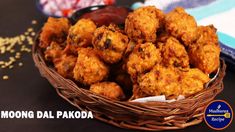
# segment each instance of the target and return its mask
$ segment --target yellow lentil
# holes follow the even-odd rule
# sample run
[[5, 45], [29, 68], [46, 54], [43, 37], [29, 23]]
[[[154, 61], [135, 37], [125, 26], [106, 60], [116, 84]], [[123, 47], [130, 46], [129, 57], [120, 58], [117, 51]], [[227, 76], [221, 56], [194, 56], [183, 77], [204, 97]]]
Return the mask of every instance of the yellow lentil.
[[[33, 38], [36, 34], [33, 27], [29, 27], [26, 31], [21, 34], [18, 35], [13, 37], [1, 37], [0, 35], [0, 69], [8, 68], [11, 69], [14, 67], [16, 61], [20, 61], [21, 55], [22, 53], [26, 53], [31, 52], [31, 45], [33, 45]], [[31, 23], [33, 25], [37, 24], [37, 22], [36, 20], [32, 20]], [[20, 66], [24, 66], [22, 62], [18, 62], [19, 67]], [[9, 78], [9, 77], [5, 75], [3, 78], [5, 80]], [[9, 59], [8, 60], [3, 56], [6, 55], [7, 55]]]
[[23, 66], [23, 63], [21, 62], [17, 65], [22, 66]]
[[1, 78], [4, 80], [8, 80], [9, 78], [9, 76], [7, 75], [5, 75]]

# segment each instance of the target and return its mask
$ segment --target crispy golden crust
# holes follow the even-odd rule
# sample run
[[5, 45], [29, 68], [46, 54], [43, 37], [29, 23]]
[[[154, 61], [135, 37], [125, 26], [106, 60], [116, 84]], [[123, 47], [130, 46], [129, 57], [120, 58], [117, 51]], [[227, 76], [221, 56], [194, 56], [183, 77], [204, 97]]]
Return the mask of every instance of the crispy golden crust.
[[204, 84], [209, 81], [210, 78], [204, 73], [200, 70], [196, 68], [192, 68], [194, 69], [189, 69], [186, 71], [182, 72], [181, 77], [180, 76], [181, 80], [180, 83], [182, 91], [181, 95], [188, 96], [194, 94], [200, 91], [204, 88]]
[[151, 71], [145, 74], [139, 75], [137, 84], [133, 89], [133, 94], [134, 98], [137, 98], [151, 96], [164, 95], [168, 98], [177, 97], [180, 95], [188, 96], [196, 93], [200, 91], [204, 88], [204, 84], [209, 81], [209, 77], [204, 73], [200, 70], [196, 68], [190, 69], [186, 69], [180, 70], [176, 68], [172, 67], [164, 67], [160, 65], [156, 65]]
[[120, 61], [124, 53], [128, 43], [128, 38], [126, 35], [122, 34], [120, 30], [115, 26], [113, 25], [108, 26], [110, 27], [103, 26], [97, 29], [94, 34], [93, 41], [93, 45], [95, 49], [97, 49], [99, 55], [105, 62], [110, 63], [112, 64], [117, 62]]
[[125, 96], [120, 86], [114, 82], [99, 82], [101, 83], [96, 83], [91, 85], [90, 87], [90, 91], [92, 91], [94, 93], [107, 97], [114, 100], [121, 100], [125, 99]]
[[[219, 66], [219, 62], [220, 48], [216, 31], [213, 25], [203, 26], [197, 26], [195, 19], [184, 11], [184, 9], [179, 7], [170, 12], [166, 15], [161, 11], [152, 6], [146, 6], [138, 9], [128, 15], [125, 22], [125, 26], [124, 31], [115, 25], [103, 26], [97, 28], [92, 20], [84, 19], [79, 20], [75, 25], [71, 27], [67, 19], [63, 18], [49, 18], [47, 23], [43, 27], [40, 37], [40, 45], [44, 50], [46, 60], [53, 62], [58, 73], [67, 78], [72, 78], [84, 85], [90, 86], [90, 90], [95, 93], [105, 96], [114, 100], [120, 100], [124, 99], [123, 89], [128, 98], [133, 93], [132, 99], [151, 96], [161, 95], [165, 95], [167, 99], [177, 98], [180, 95], [187, 97], [203, 90], [204, 86], [210, 79], [207, 74], [214, 72]], [[117, 82], [102, 82], [106, 80]]]
[[164, 15], [161, 11], [157, 9], [153, 6], [149, 6], [145, 7], [139, 8], [138, 9], [128, 15], [125, 22], [125, 32], [127, 33], [128, 37], [139, 43], [148, 42], [155, 42], [156, 40], [156, 34], [158, 27], [159, 29], [162, 24], [162, 21], [164, 17]]
[[216, 33], [217, 30], [216, 29], [213, 25], [210, 25], [206, 26], [199, 26], [197, 30], [198, 38], [196, 42], [198, 44], [205, 44], [209, 42], [214, 44], [217, 45], [219, 44], [218, 37]]
[[197, 36], [197, 24], [194, 18], [188, 14], [187, 14], [183, 8], [177, 7], [179, 8], [176, 8], [172, 11], [167, 14], [166, 13], [165, 22], [165, 28], [168, 33], [180, 40], [183, 41], [185, 46], [187, 46], [189, 45], [196, 40]]
[[69, 33], [67, 37], [67, 43], [71, 45], [73, 49], [71, 50], [74, 52], [78, 52], [75, 50], [79, 47], [87, 47], [91, 45], [92, 45], [92, 40], [93, 34], [96, 29], [96, 26], [94, 22], [88, 19], [80, 19], [76, 24], [69, 29]]
[[162, 61], [163, 65], [168, 66], [172, 66], [176, 67], [185, 68], [189, 67], [189, 58], [185, 48], [178, 40], [172, 37], [169, 37], [163, 45], [161, 52], [163, 60], [162, 58]]
[[190, 46], [189, 51], [190, 63], [204, 72], [204, 73], [209, 74], [215, 71], [216, 71], [219, 66], [220, 60], [219, 62], [220, 53], [220, 49], [218, 45], [211, 44], [209, 41], [208, 44], [197, 44]]
[[54, 60], [61, 57], [63, 53], [62, 46], [61, 48], [60, 44], [57, 43], [53, 41], [54, 42], [51, 42], [50, 46], [46, 48], [45, 52], [44, 53], [45, 58], [47, 61], [54, 62]]
[[109, 70], [108, 66], [103, 63], [98, 57], [95, 51], [91, 48], [82, 48], [78, 50], [78, 55], [77, 62], [73, 71], [74, 75], [74, 79], [85, 85], [90, 85], [94, 83], [96, 83], [103, 80], [108, 77]]
[[169, 67], [167, 68], [160, 65], [156, 65], [151, 71], [138, 77], [138, 83], [140, 90], [149, 96], [161, 95], [165, 95], [167, 97], [174, 95], [176, 96], [180, 95], [181, 91], [178, 81], [179, 77], [179, 75], [178, 71], [174, 68]]
[[58, 73], [63, 76], [63, 77], [72, 79], [73, 77], [73, 70], [75, 66], [77, 59], [75, 56], [71, 55], [64, 55], [66, 54], [62, 55], [60, 58], [56, 58], [54, 61], [54, 65]]
[[40, 35], [40, 47], [42, 48], [46, 48], [50, 45], [52, 41], [54, 41], [60, 44], [62, 44], [66, 39], [70, 26], [69, 20], [66, 18], [55, 18], [49, 17], [47, 21], [44, 25], [42, 29], [42, 31]]
[[127, 63], [127, 70], [129, 74], [130, 74], [133, 79], [134, 81], [137, 75], [147, 71], [151, 70], [156, 63], [160, 63], [161, 61], [161, 57], [160, 50], [156, 48], [154, 44], [150, 43], [143, 43], [145, 44], [140, 44], [136, 45], [136, 46], [133, 51], [129, 56]]
[[190, 63], [201, 70], [205, 73], [209, 74], [215, 71], [219, 66], [220, 61], [219, 60], [220, 52], [220, 48], [218, 38], [216, 34], [216, 29], [212, 26], [214, 25], [211, 25], [207, 26], [202, 26], [198, 27], [198, 34], [199, 36], [196, 42], [193, 44], [189, 46], [189, 51]]
[[70, 44], [66, 44], [66, 45], [63, 51], [64, 54], [72, 54], [76, 56], [79, 54], [77, 54], [78, 52], [78, 47]]

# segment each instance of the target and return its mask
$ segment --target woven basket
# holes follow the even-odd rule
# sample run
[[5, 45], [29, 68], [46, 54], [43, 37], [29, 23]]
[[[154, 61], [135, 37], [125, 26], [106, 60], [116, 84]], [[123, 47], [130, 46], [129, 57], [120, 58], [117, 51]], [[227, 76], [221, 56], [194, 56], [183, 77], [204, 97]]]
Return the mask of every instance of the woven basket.
[[218, 75], [214, 81], [207, 88], [193, 96], [188, 97], [182, 100], [169, 103], [163, 102], [152, 102], [142, 103], [134, 102], [114, 101], [98, 95], [94, 94], [88, 90], [82, 88], [78, 86], [72, 81], [64, 78], [57, 73], [52, 67], [48, 67], [45, 61], [41, 50], [38, 45], [39, 45], [38, 36], [37, 36], [34, 43], [32, 55], [37, 68], [38, 68], [42, 76], [46, 78], [52, 84], [56, 91], [62, 98], [66, 100], [71, 104], [81, 110], [92, 111], [95, 118], [118, 127], [130, 129], [146, 130], [150, 131], [165, 130], [182, 129], [186, 127], [198, 124], [202, 122], [203, 118], [204, 110], [208, 103], [212, 101], [218, 93], [220, 93], [223, 89], [223, 78], [225, 74], [226, 64], [221, 60], [220, 70]]

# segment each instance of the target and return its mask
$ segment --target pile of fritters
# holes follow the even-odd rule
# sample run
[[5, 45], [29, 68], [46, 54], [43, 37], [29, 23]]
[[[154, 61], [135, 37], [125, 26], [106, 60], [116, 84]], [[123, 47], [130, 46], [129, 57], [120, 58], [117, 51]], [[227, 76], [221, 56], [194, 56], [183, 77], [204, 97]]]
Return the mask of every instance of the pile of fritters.
[[190, 96], [200, 91], [204, 88], [204, 84], [210, 80], [208, 74], [216, 71], [219, 66], [220, 47], [218, 42], [218, 38], [216, 34], [216, 30], [213, 25], [203, 26], [198, 26], [194, 18], [185, 12], [183, 8], [178, 7], [166, 14], [152, 6], [146, 6], [138, 9], [132, 12], [127, 16], [124, 29], [120, 29], [118, 25], [111, 24], [107, 26], [98, 27], [95, 23], [89, 19], [80, 19], [75, 25], [71, 25], [67, 18], [49, 18], [42, 29], [40, 37], [40, 46], [44, 51], [46, 60], [53, 63], [55, 68], [59, 74], [66, 78], [72, 79], [86, 86], [90, 87], [90, 91], [103, 96], [116, 100], [125, 100], [151, 96], [164, 95], [168, 98], [174, 98], [179, 95]]

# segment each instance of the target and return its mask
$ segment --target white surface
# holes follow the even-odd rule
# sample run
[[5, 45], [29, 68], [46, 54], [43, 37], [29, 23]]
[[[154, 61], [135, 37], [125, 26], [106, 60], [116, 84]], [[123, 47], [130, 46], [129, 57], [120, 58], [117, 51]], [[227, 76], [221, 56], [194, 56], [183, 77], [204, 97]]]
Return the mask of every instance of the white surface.
[[168, 103], [173, 102], [179, 100], [185, 99], [186, 98], [182, 95], [179, 95], [177, 98], [177, 99], [166, 100], [166, 99], [165, 95], [159, 95], [161, 96], [156, 96], [148, 97], [140, 98], [133, 100], [130, 101], [133, 102], [141, 102], [139, 103], [150, 102], [150, 101], [153, 102], [151, 101], [165, 102], [170, 102]]
[[199, 21], [198, 22], [199, 25], [207, 25], [212, 24], [216, 27], [218, 31], [228, 34], [233, 37], [235, 37], [235, 9], [231, 9], [231, 10], [221, 13], [205, 18]]
[[146, 5], [144, 6], [148, 6], [151, 5], [155, 6], [159, 9], [163, 10], [165, 8], [171, 3], [177, 2], [181, 0], [146, 0], [144, 4]]

